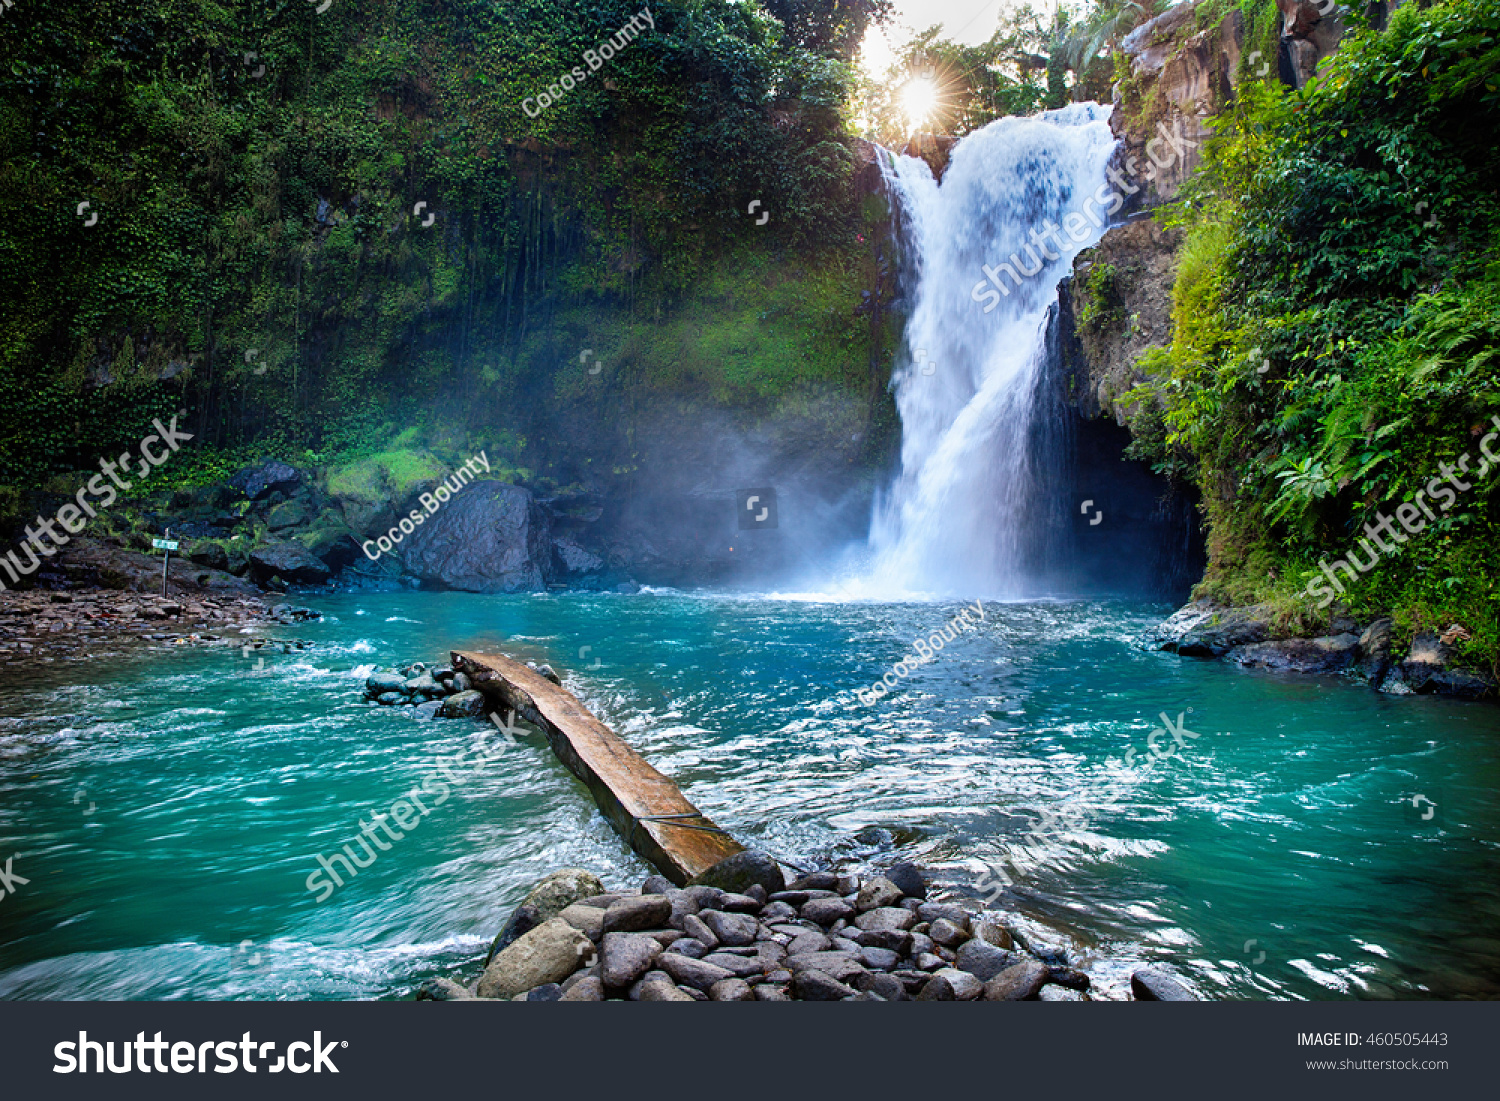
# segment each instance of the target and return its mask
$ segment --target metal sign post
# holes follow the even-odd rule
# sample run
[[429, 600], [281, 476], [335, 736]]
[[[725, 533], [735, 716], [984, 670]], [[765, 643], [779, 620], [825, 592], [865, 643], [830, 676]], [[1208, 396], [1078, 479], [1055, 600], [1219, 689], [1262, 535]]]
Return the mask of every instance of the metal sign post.
[[[168, 570], [171, 552], [179, 548], [179, 541], [173, 541], [167, 538], [153, 540], [153, 548], [162, 549], [166, 552], [164, 560], [162, 597], [166, 598], [168, 590]], [[164, 535], [170, 536], [170, 528], [165, 530]]]

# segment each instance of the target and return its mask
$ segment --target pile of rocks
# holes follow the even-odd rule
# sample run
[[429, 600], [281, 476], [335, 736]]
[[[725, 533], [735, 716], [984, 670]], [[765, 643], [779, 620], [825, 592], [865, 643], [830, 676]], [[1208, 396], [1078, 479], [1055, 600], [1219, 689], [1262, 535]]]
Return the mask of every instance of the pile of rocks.
[[[485, 719], [489, 709], [484, 696], [474, 688], [469, 677], [447, 665], [432, 667], [418, 661], [409, 665], [377, 669], [370, 674], [365, 684], [365, 698], [376, 704], [404, 709], [417, 721], [428, 721], [436, 718]], [[549, 666], [527, 663], [530, 667], [558, 685], [561, 680]]]
[[[416, 995], [423, 1000], [505, 999], [533, 1001], [850, 1001], [1087, 1000], [1091, 982], [1087, 974], [1070, 966], [1065, 949], [1028, 943], [998, 912], [979, 912], [957, 902], [928, 900], [928, 879], [915, 865], [901, 864], [866, 880], [822, 870], [779, 885], [762, 874], [731, 883], [713, 869], [681, 890], [659, 875], [647, 879], [639, 892], [608, 892], [590, 872], [571, 868], [552, 874], [534, 888], [496, 939], [481, 977], [468, 986], [446, 979], [430, 980]], [[1189, 998], [1169, 976], [1140, 971], [1133, 986], [1138, 999]], [[738, 866], [776, 864], [763, 854], [739, 854]]]
[[[84, 657], [141, 642], [172, 645], [197, 644], [242, 645], [244, 638], [228, 639], [214, 632], [242, 631], [272, 623], [288, 624], [321, 617], [318, 612], [285, 604], [268, 609], [262, 601], [252, 598], [192, 594], [163, 598], [155, 594], [112, 590], [0, 592], [0, 662]], [[307, 645], [299, 640], [272, 640], [275, 644], [300, 649]], [[247, 644], [260, 648], [267, 640], [257, 639]]]

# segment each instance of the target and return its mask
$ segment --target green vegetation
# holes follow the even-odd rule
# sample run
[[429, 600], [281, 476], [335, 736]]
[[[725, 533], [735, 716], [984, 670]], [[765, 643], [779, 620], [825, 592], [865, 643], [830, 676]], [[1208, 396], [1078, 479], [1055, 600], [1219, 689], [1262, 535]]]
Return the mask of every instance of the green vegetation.
[[[1304, 590], [1323, 560], [1345, 558], [1380, 512], [1391, 516], [1464, 453], [1477, 469], [1480, 440], [1500, 413], [1500, 265], [1492, 260], [1500, 231], [1495, 185], [1500, 159], [1493, 135], [1500, 120], [1500, 4], [1493, 0], [1449, 0], [1425, 10], [1403, 6], [1382, 34], [1368, 28], [1344, 41], [1321, 80], [1300, 94], [1269, 84], [1244, 84], [1237, 105], [1220, 120], [1204, 166], [1168, 220], [1188, 228], [1174, 295], [1174, 336], [1171, 348], [1141, 361], [1152, 380], [1133, 395], [1160, 405], [1163, 428], [1156, 443], [1148, 422], [1136, 444], [1165, 466], [1192, 457], [1210, 528], [1211, 563], [1200, 594], [1245, 603], [1268, 600], [1308, 626], [1328, 620]], [[1500, 596], [1493, 564], [1500, 549], [1500, 521], [1492, 470], [1456, 496], [1456, 503], [1350, 587], [1341, 600], [1357, 614], [1392, 611], [1402, 632], [1463, 626], [1467, 659], [1490, 669], [1500, 656]]]

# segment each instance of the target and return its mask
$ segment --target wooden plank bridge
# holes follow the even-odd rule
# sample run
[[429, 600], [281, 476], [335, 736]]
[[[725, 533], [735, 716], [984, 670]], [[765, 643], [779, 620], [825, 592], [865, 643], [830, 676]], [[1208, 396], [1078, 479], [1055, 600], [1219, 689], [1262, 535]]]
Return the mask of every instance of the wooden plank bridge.
[[590, 790], [601, 811], [630, 846], [678, 886], [745, 848], [693, 807], [675, 783], [658, 771], [591, 713], [576, 697], [520, 662], [498, 655], [452, 650], [453, 667], [467, 675], [476, 689], [503, 709], [510, 710], [543, 730], [554, 753]]

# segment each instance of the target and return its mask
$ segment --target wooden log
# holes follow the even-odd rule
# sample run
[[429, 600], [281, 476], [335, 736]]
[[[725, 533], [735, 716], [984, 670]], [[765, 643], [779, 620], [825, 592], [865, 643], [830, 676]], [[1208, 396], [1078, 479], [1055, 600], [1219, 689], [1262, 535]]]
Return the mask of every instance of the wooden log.
[[467, 675], [477, 690], [506, 710], [511, 710], [543, 730], [555, 755], [589, 788], [602, 812], [630, 846], [678, 886], [745, 848], [696, 810], [672, 780], [661, 774], [585, 708], [577, 698], [523, 664], [499, 655], [452, 651], [453, 666]]

